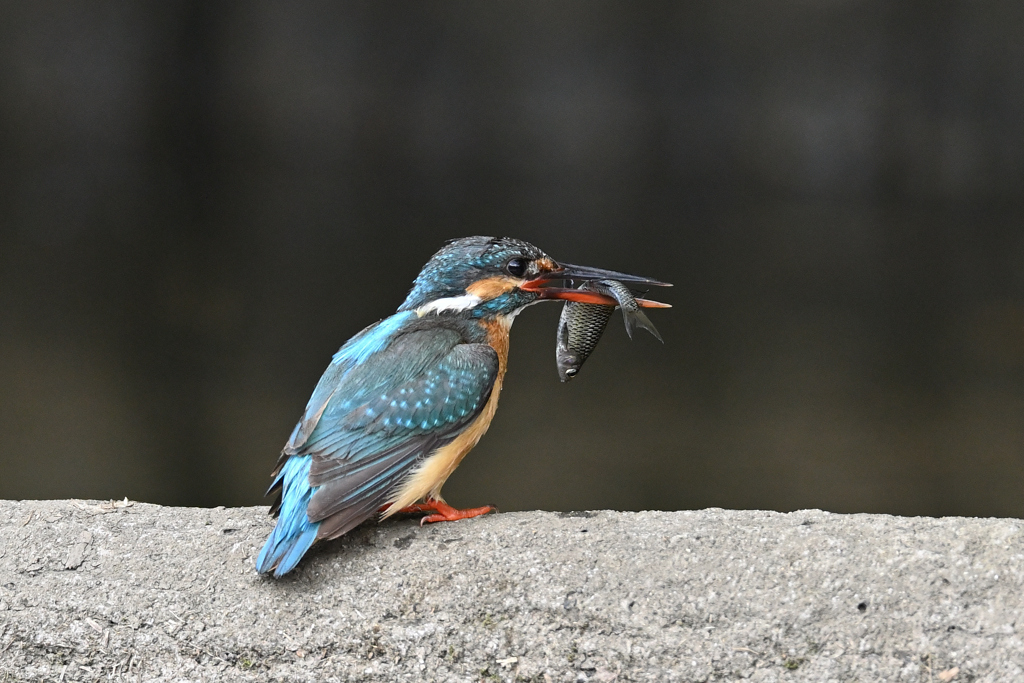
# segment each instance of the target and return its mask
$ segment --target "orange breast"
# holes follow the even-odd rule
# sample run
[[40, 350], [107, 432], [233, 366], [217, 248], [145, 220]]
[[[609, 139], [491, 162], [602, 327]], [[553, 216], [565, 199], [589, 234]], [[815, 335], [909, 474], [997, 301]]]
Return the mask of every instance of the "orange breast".
[[507, 361], [509, 346], [509, 336], [512, 320], [508, 318], [498, 318], [493, 321], [483, 322], [481, 324], [487, 332], [488, 336], [488, 344], [496, 351], [499, 360], [498, 381], [499, 384], [506, 370]]

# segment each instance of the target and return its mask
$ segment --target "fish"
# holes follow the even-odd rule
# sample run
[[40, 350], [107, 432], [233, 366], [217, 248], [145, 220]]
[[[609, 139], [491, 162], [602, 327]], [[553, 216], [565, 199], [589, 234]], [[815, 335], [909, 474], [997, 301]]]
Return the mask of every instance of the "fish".
[[560, 380], [564, 383], [575, 377], [600, 340], [611, 316], [616, 307], [622, 310], [624, 324], [628, 335], [632, 340], [634, 328], [639, 327], [645, 329], [660, 341], [664, 342], [657, 330], [641, 309], [641, 305], [630, 290], [620, 282], [612, 280], [596, 280], [583, 283], [578, 289], [610, 296], [618, 302], [618, 306], [582, 303], [567, 301], [562, 310], [556, 336], [556, 364]]

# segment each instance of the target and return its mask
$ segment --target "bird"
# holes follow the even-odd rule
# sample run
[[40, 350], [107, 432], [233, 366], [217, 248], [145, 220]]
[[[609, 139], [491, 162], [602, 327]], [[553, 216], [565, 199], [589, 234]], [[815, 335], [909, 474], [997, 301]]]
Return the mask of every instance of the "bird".
[[314, 542], [337, 538], [379, 513], [382, 520], [398, 512], [425, 514], [420, 524], [471, 518], [494, 511], [493, 505], [460, 510], [447, 505], [441, 494], [442, 485], [488, 429], [497, 407], [507, 365], [510, 327], [522, 309], [546, 299], [608, 305], [617, 301], [594, 290], [550, 286], [555, 281], [611, 280], [649, 286], [669, 286], [651, 278], [557, 262], [529, 242], [507, 237], [472, 236], [451, 240], [425, 264], [396, 313], [364, 328], [340, 348], [321, 377], [279, 457], [267, 495], [277, 495], [269, 512], [278, 519], [256, 561], [256, 571], [278, 578], [293, 570]]

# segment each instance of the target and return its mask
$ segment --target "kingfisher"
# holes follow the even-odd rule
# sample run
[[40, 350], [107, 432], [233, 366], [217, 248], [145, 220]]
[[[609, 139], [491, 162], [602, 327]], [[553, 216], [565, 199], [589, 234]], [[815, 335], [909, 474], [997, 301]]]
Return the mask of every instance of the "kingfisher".
[[441, 496], [442, 485], [486, 432], [495, 413], [506, 370], [510, 327], [521, 310], [542, 300], [563, 300], [615, 306], [616, 300], [593, 290], [551, 286], [556, 281], [612, 280], [643, 286], [668, 286], [655, 279], [557, 262], [532, 244], [517, 239], [476, 236], [451, 240], [424, 265], [398, 312], [360, 331], [340, 348], [322, 376], [281, 453], [267, 495], [277, 494], [270, 511], [278, 520], [256, 561], [256, 570], [278, 578], [291, 571], [315, 542], [337, 538], [378, 513], [382, 520], [398, 512], [425, 514], [420, 524], [471, 518], [494, 511], [493, 505], [459, 510], [448, 505]]

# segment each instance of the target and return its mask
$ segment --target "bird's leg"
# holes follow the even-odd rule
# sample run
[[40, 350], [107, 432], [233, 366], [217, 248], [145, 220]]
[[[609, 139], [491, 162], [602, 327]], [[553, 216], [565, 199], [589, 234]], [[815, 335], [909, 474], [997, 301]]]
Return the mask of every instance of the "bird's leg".
[[[415, 504], [408, 506], [398, 509], [395, 514], [419, 514], [429, 512], [436, 512], [436, 508], [434, 506], [426, 504]], [[378, 508], [378, 513], [386, 513], [391, 507], [391, 503]]]
[[[426, 504], [414, 504], [401, 508], [395, 512], [398, 514], [415, 514], [429, 512], [434, 512], [437, 510], [434, 506]], [[387, 512], [391, 508], [391, 504], [382, 506], [378, 510], [379, 513]]]

